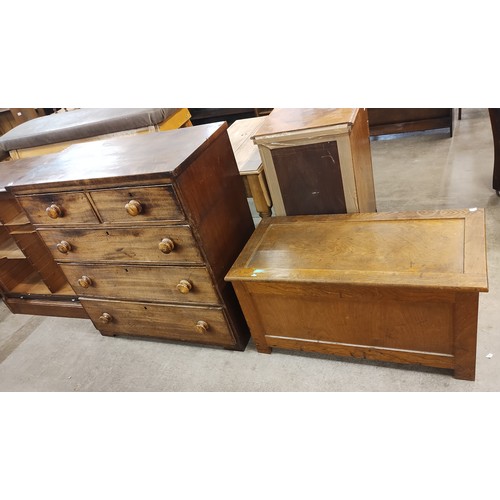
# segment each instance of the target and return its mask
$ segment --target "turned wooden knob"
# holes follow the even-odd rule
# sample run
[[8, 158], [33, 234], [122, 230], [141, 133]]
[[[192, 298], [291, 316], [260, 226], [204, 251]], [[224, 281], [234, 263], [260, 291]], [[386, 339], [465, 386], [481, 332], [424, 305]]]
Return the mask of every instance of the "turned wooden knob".
[[91, 286], [92, 285], [92, 281], [90, 277], [86, 276], [82, 276], [82, 277], [78, 279], [78, 284], [80, 287], [87, 288]]
[[46, 212], [50, 218], [55, 219], [62, 217], [63, 213], [62, 209], [57, 204], [53, 204], [46, 208]]
[[192, 283], [188, 280], [182, 279], [177, 285], [176, 287], [179, 292], [184, 294], [188, 294], [191, 291], [192, 287]]
[[201, 334], [202, 334], [206, 333], [209, 329], [209, 324], [204, 321], [198, 321], [196, 325], [196, 331]]
[[105, 312], [103, 312], [99, 319], [102, 323], [106, 324], [110, 323], [113, 319], [111, 315]]
[[127, 213], [132, 216], [136, 216], [140, 214], [142, 212], [143, 208], [140, 202], [135, 200], [130, 200], [125, 206]]
[[69, 242], [62, 240], [64, 241], [62, 241], [56, 245], [58, 251], [61, 253], [65, 254], [71, 251], [72, 248]]
[[167, 254], [171, 253], [174, 249], [175, 247], [174, 243], [171, 239], [167, 238], [164, 238], [159, 244], [159, 250], [163, 253]]

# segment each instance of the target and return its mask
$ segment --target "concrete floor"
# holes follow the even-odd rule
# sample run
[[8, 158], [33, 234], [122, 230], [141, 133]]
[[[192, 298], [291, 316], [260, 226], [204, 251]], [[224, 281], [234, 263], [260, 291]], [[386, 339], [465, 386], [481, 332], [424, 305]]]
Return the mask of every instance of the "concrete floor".
[[89, 320], [31, 316], [11, 314], [4, 304], [0, 304], [0, 391], [253, 391], [387, 391], [498, 391], [500, 387], [500, 264], [500, 199], [491, 188], [493, 156], [493, 142], [487, 109], [464, 109], [461, 121], [456, 120], [453, 138], [444, 130], [379, 138], [371, 142], [378, 212], [425, 209], [483, 207], [486, 211], [489, 280], [490, 292], [480, 295], [476, 382], [455, 380], [447, 370], [398, 365], [276, 350], [270, 355], [258, 354], [251, 340], [245, 352], [232, 352], [221, 349], [171, 343], [102, 337]]

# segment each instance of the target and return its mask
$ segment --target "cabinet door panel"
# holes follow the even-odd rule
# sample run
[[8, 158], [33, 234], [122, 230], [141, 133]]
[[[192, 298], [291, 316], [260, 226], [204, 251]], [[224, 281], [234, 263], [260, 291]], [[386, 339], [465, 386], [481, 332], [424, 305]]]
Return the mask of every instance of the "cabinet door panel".
[[333, 213], [347, 213], [340, 164], [337, 141], [329, 141], [320, 143], [272, 149], [273, 161], [287, 215], [313, 215]]

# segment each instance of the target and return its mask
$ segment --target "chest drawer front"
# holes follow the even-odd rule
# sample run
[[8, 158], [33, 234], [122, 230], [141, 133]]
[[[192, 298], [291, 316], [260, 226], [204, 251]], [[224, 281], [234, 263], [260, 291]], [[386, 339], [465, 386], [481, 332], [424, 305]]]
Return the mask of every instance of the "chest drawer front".
[[119, 265], [106, 265], [98, 264], [94, 265], [62, 264], [61, 266], [69, 282], [77, 294], [84, 297], [101, 297], [162, 302], [195, 303], [216, 304], [220, 302], [213, 286], [207, 269], [202, 267]]
[[163, 186], [143, 187], [132, 187], [116, 189], [91, 191], [90, 195], [101, 217], [104, 222], [117, 222], [136, 223], [140, 221], [151, 221], [164, 220], [181, 221], [185, 218], [171, 184]]
[[108, 301], [82, 298], [81, 303], [96, 327], [105, 335], [127, 335], [185, 341], [224, 346], [233, 346], [235, 342], [227, 323], [222, 308], [210, 307], [168, 305], [142, 302]]
[[92, 224], [98, 223], [99, 221], [85, 193], [81, 192], [63, 192], [59, 193], [52, 193], [37, 195], [19, 196], [17, 199], [26, 212], [31, 221], [35, 225], [51, 225]]
[[54, 258], [59, 261], [117, 262], [148, 263], [204, 263], [197, 247], [189, 226], [165, 226], [159, 227], [100, 228], [85, 229], [81, 228], [60, 228], [40, 229], [39, 233], [49, 248]]

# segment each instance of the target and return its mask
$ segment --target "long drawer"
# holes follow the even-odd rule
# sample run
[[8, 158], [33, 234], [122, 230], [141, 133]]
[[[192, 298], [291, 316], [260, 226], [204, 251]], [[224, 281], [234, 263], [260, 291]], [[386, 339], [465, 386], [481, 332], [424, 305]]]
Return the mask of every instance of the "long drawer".
[[192, 342], [230, 347], [235, 345], [235, 341], [228, 327], [223, 309], [219, 307], [188, 306], [157, 304], [146, 302], [109, 301], [85, 298], [81, 298], [81, 303], [96, 327], [103, 335], [125, 335], [158, 338]]
[[62, 269], [77, 295], [85, 297], [100, 297], [163, 302], [195, 303], [216, 304], [220, 302], [207, 269], [203, 267], [124, 265], [115, 265], [97, 264], [93, 265], [81, 264], [61, 264]]
[[161, 263], [202, 263], [203, 261], [189, 226], [183, 225], [173, 225], [171, 226], [156, 226], [142, 227], [132, 226], [124, 228], [108, 228], [100, 227], [88, 229], [76, 228], [48, 228], [39, 229], [39, 233], [52, 253], [55, 260], [64, 262], [75, 261], [97, 262], [95, 261], [146, 263], [154, 262]]

